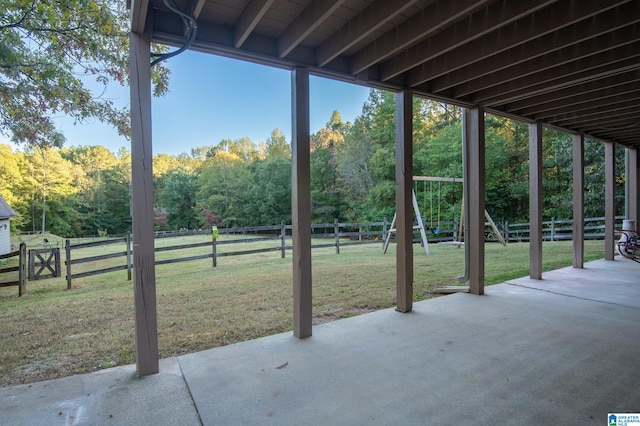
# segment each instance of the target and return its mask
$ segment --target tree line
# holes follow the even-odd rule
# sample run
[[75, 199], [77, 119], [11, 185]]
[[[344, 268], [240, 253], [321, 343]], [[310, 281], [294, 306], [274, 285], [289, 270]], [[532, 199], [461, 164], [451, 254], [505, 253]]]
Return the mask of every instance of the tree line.
[[[276, 128], [265, 141], [257, 144], [247, 138], [223, 140], [214, 145], [198, 147], [178, 156], [160, 154], [153, 157], [156, 230], [207, 228], [214, 224], [221, 227], [271, 225], [291, 221], [291, 147], [282, 131]], [[102, 146], [75, 146], [66, 148], [27, 146], [17, 152], [7, 145], [0, 145], [0, 193], [19, 215], [12, 221], [14, 232], [48, 232], [69, 237], [91, 235], [122, 234], [131, 231], [130, 154], [125, 148], [114, 154]], [[360, 113], [352, 122], [343, 122], [338, 111], [334, 112], [325, 127], [311, 135], [311, 171], [312, 217], [315, 223], [333, 222], [335, 218], [347, 221], [378, 221], [393, 216], [395, 208], [395, 96], [388, 92], [372, 90]], [[487, 114], [486, 119], [486, 205], [494, 221], [527, 222], [529, 201], [528, 124]], [[413, 164], [415, 175], [462, 178], [461, 108], [426, 99], [414, 98], [414, 141]], [[543, 136], [543, 156], [544, 218], [572, 218], [572, 136], [545, 128]], [[460, 216], [462, 189], [461, 183], [416, 182], [414, 188], [422, 215], [429, 221], [450, 221]], [[604, 144], [587, 140], [585, 144], [585, 216], [592, 217], [604, 216]], [[624, 208], [624, 149], [616, 149], [618, 212]]]

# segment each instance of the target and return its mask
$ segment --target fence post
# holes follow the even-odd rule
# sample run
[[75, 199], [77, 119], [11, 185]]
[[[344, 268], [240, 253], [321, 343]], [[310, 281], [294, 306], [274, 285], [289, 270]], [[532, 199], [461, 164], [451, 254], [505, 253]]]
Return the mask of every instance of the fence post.
[[551, 233], [550, 240], [553, 241], [554, 241], [555, 235], [555, 218], [552, 217], [551, 222]]
[[213, 267], [217, 267], [217, 239], [219, 235], [219, 231], [218, 230], [216, 225], [212, 226], [212, 259]]
[[25, 295], [26, 293], [27, 269], [26, 271], [27, 257], [26, 243], [21, 242], [19, 248], [19, 297]]
[[509, 242], [510, 237], [509, 232], [509, 222], [505, 220], [504, 225], [505, 240], [508, 244]]
[[126, 249], [127, 265], [127, 269], [128, 281], [132, 281], [132, 272], [131, 251], [131, 233], [128, 232], [126, 236]]
[[340, 254], [339, 239], [340, 235], [339, 224], [339, 222], [337, 218], [334, 221], [334, 232], [335, 238], [336, 254]]
[[286, 245], [285, 247], [286, 235], [286, 226], [284, 221], [281, 221], [281, 231], [280, 235], [281, 245], [281, 258], [284, 259], [285, 257], [285, 253]]
[[67, 289], [71, 289], [72, 288], [71, 267], [71, 243], [69, 239], [65, 240], [65, 241], [66, 269]]

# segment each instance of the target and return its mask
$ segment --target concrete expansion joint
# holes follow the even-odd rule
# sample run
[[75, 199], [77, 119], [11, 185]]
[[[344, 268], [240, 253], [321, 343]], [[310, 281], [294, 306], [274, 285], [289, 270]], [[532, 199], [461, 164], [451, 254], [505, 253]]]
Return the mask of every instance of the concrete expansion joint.
[[198, 409], [198, 407], [194, 399], [192, 391], [187, 380], [186, 379], [180, 359], [180, 357], [176, 357], [176, 359], [178, 366], [180, 370], [180, 374], [182, 378], [186, 388], [189, 395], [189, 397], [197, 415], [200, 426], [204, 426], [201, 415]]
[[520, 284], [508, 282], [503, 283], [510, 286], [517, 287], [527, 289], [535, 291], [539, 291], [560, 296], [572, 298], [582, 300], [593, 302], [609, 304], [611, 305], [640, 310], [640, 308], [619, 303], [591, 298], [577, 296], [547, 289], [532, 287]]

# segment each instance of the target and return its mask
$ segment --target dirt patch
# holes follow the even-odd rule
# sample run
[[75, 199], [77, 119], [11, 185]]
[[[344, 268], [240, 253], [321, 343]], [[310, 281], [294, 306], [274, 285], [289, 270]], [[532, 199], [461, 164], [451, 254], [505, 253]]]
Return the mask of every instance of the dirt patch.
[[323, 310], [315, 315], [314, 316], [312, 324], [317, 325], [341, 319], [364, 314], [372, 312], [378, 309], [370, 307], [367, 306], [363, 307], [359, 307], [335, 307], [323, 309]]

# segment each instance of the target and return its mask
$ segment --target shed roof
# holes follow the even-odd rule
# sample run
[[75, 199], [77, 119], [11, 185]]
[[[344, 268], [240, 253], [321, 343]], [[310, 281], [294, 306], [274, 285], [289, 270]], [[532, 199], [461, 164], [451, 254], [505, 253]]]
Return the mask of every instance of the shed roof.
[[18, 216], [15, 212], [3, 198], [4, 197], [0, 196], [0, 219], [6, 219], [8, 218]]
[[[582, 134], [595, 139], [612, 141], [628, 147], [640, 148], [640, 0], [517, 0], [174, 0], [179, 9], [196, 17], [198, 29], [192, 49], [284, 68], [306, 67], [314, 74], [390, 90], [411, 89], [417, 95], [465, 106], [480, 106], [491, 112]], [[165, 6], [165, 0], [131, 0], [132, 31], [151, 31], [153, 41], [178, 46], [184, 44], [185, 36], [182, 19]]]

